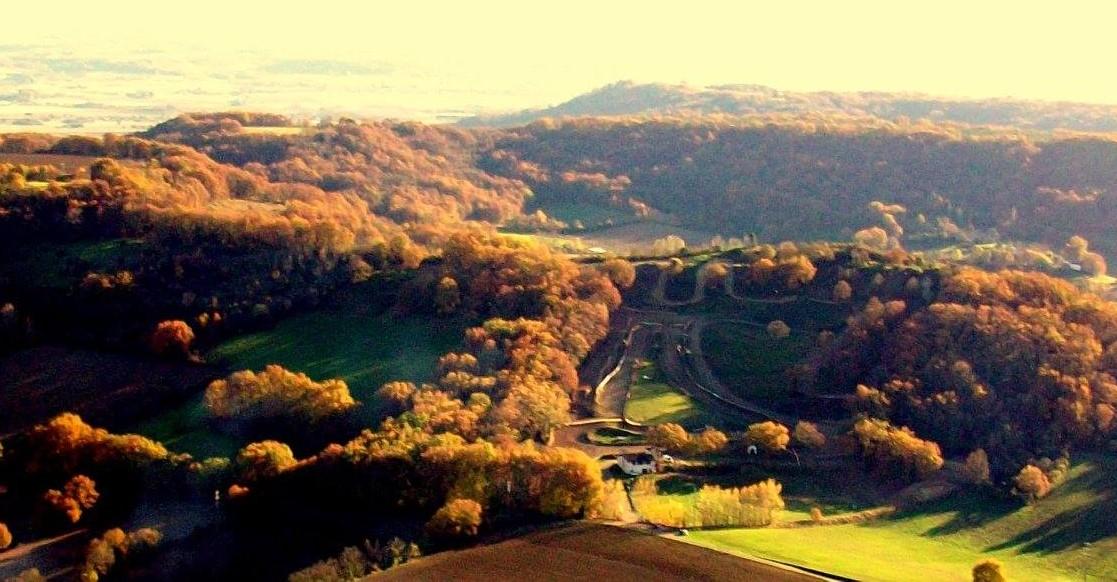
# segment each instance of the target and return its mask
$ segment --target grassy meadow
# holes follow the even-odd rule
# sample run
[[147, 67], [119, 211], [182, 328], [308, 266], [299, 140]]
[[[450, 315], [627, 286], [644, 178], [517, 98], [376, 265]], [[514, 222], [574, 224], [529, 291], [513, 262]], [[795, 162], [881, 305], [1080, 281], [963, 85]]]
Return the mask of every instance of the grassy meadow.
[[721, 382], [742, 398], [760, 403], [775, 404], [782, 402], [789, 397], [788, 382], [784, 372], [803, 359], [816, 341], [813, 334], [793, 330], [791, 335], [785, 338], [773, 338], [763, 329], [738, 323], [723, 322], [707, 325], [702, 332], [702, 353], [708, 364]]
[[636, 368], [636, 378], [630, 388], [628, 399], [625, 405], [625, 417], [634, 422], [649, 425], [668, 423], [676, 423], [691, 429], [703, 427], [712, 422], [712, 417], [701, 405], [679, 390], [669, 385], [656, 366], [650, 362], [646, 362]]
[[819, 569], [844, 576], [871, 581], [948, 580], [968, 581], [973, 563], [990, 556], [1004, 563], [1009, 581], [1110, 580], [1117, 578], [1117, 519], [1117, 501], [1112, 494], [1112, 483], [1117, 474], [1117, 459], [1093, 456], [1075, 465], [1062, 483], [1045, 499], [1033, 505], [1023, 505], [1018, 500], [981, 492], [963, 492], [889, 518], [858, 524], [812, 527], [692, 531], [693, 541], [717, 549], [760, 556]]
[[11, 257], [2, 268], [7, 272], [18, 273], [31, 286], [47, 289], [70, 289], [88, 272], [112, 273], [119, 270], [128, 269], [137, 259], [145, 244], [142, 240], [121, 238], [108, 240], [70, 242], [66, 243], [44, 242], [35, 243], [27, 252]]
[[[398, 318], [387, 312], [370, 308], [359, 293], [343, 297], [338, 304], [285, 319], [271, 329], [236, 337], [217, 346], [205, 356], [208, 361], [226, 370], [261, 369], [269, 364], [279, 364], [293, 371], [305, 373], [315, 380], [338, 378], [346, 381], [354, 398], [363, 403], [360, 412], [370, 425], [379, 418], [374, 393], [384, 382], [400, 379], [422, 382], [431, 379], [440, 356], [460, 345], [467, 320], [418, 315]], [[137, 427], [138, 432], [161, 441], [173, 450], [192, 453], [197, 456], [233, 454], [240, 445], [208, 426], [200, 393], [196, 398]]]

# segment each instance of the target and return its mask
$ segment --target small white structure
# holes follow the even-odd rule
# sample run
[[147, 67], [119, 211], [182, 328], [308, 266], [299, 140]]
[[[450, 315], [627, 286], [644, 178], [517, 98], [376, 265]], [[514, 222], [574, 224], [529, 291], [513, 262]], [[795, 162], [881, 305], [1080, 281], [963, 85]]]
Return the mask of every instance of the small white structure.
[[602, 255], [608, 252], [605, 248], [595, 246], [590, 248], [586, 249], [588, 253], [595, 255]]
[[618, 456], [617, 463], [621, 470], [628, 475], [636, 475], [651, 474], [657, 472], [657, 465], [655, 457], [649, 453], [640, 453], [636, 454], [623, 454]]

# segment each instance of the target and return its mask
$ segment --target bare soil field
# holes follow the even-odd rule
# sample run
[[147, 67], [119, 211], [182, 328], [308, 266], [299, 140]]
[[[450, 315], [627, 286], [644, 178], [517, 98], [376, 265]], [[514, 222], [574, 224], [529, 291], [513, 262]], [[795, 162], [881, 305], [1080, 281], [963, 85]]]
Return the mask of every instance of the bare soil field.
[[160, 409], [169, 400], [181, 399], [205, 386], [209, 381], [221, 375], [215, 367], [149, 360], [133, 356], [61, 347], [45, 346], [20, 351], [0, 358], [0, 437], [22, 430], [66, 411], [77, 413], [90, 423], [112, 429], [126, 424], [141, 416]]
[[490, 582], [494, 580], [529, 579], [536, 580], [580, 580], [598, 582], [606, 578], [611, 582], [659, 580], [732, 580], [751, 579], [782, 582], [819, 580], [816, 576], [701, 548], [633, 530], [591, 523], [579, 523], [545, 530], [497, 543], [465, 550], [439, 553], [372, 576], [369, 580], [441, 581], [446, 580]]

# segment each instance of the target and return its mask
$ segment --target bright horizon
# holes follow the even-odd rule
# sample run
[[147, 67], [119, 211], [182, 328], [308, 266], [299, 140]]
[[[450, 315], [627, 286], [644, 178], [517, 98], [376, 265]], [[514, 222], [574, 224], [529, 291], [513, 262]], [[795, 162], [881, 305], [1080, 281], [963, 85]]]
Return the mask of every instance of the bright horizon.
[[[47, 26], [12, 26], [5, 32], [5, 46], [32, 44], [81, 57], [102, 57], [158, 64], [162, 58], [201, 62], [229, 59], [246, 66], [281, 59], [325, 59], [373, 65], [439, 79], [448, 93], [474, 89], [489, 96], [472, 98], [471, 107], [494, 110], [553, 105], [594, 88], [620, 80], [704, 85], [738, 83], [759, 84], [786, 90], [919, 92], [938, 96], [969, 98], [1010, 97], [1024, 99], [1117, 103], [1117, 81], [1111, 73], [1110, 25], [1117, 20], [1117, 7], [1101, 2], [1072, 1], [1040, 8], [1002, 1], [975, 3], [946, 0], [913, 12], [911, 5], [891, 2], [806, 2], [727, 7], [701, 0], [679, 8], [672, 3], [618, 1], [605, 3], [576, 0], [560, 3], [550, 12], [527, 8], [523, 2], [409, 2], [406, 6], [322, 0], [296, 11], [274, 3], [201, 0], [180, 7], [172, 22], [145, 3], [129, 0], [95, 3], [73, 0], [44, 0], [36, 4], [36, 13], [67, 15]], [[515, 94], [516, 99], [495, 99], [500, 94]]]

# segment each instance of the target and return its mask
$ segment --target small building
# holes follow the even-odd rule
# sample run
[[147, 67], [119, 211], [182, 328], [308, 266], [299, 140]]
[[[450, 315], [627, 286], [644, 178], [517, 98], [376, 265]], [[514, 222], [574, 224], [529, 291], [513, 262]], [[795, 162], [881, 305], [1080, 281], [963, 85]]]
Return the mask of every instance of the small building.
[[657, 464], [656, 459], [651, 453], [639, 453], [637, 454], [623, 454], [618, 457], [617, 461], [618, 465], [623, 472], [629, 475], [636, 475], [651, 474], [657, 472]]

